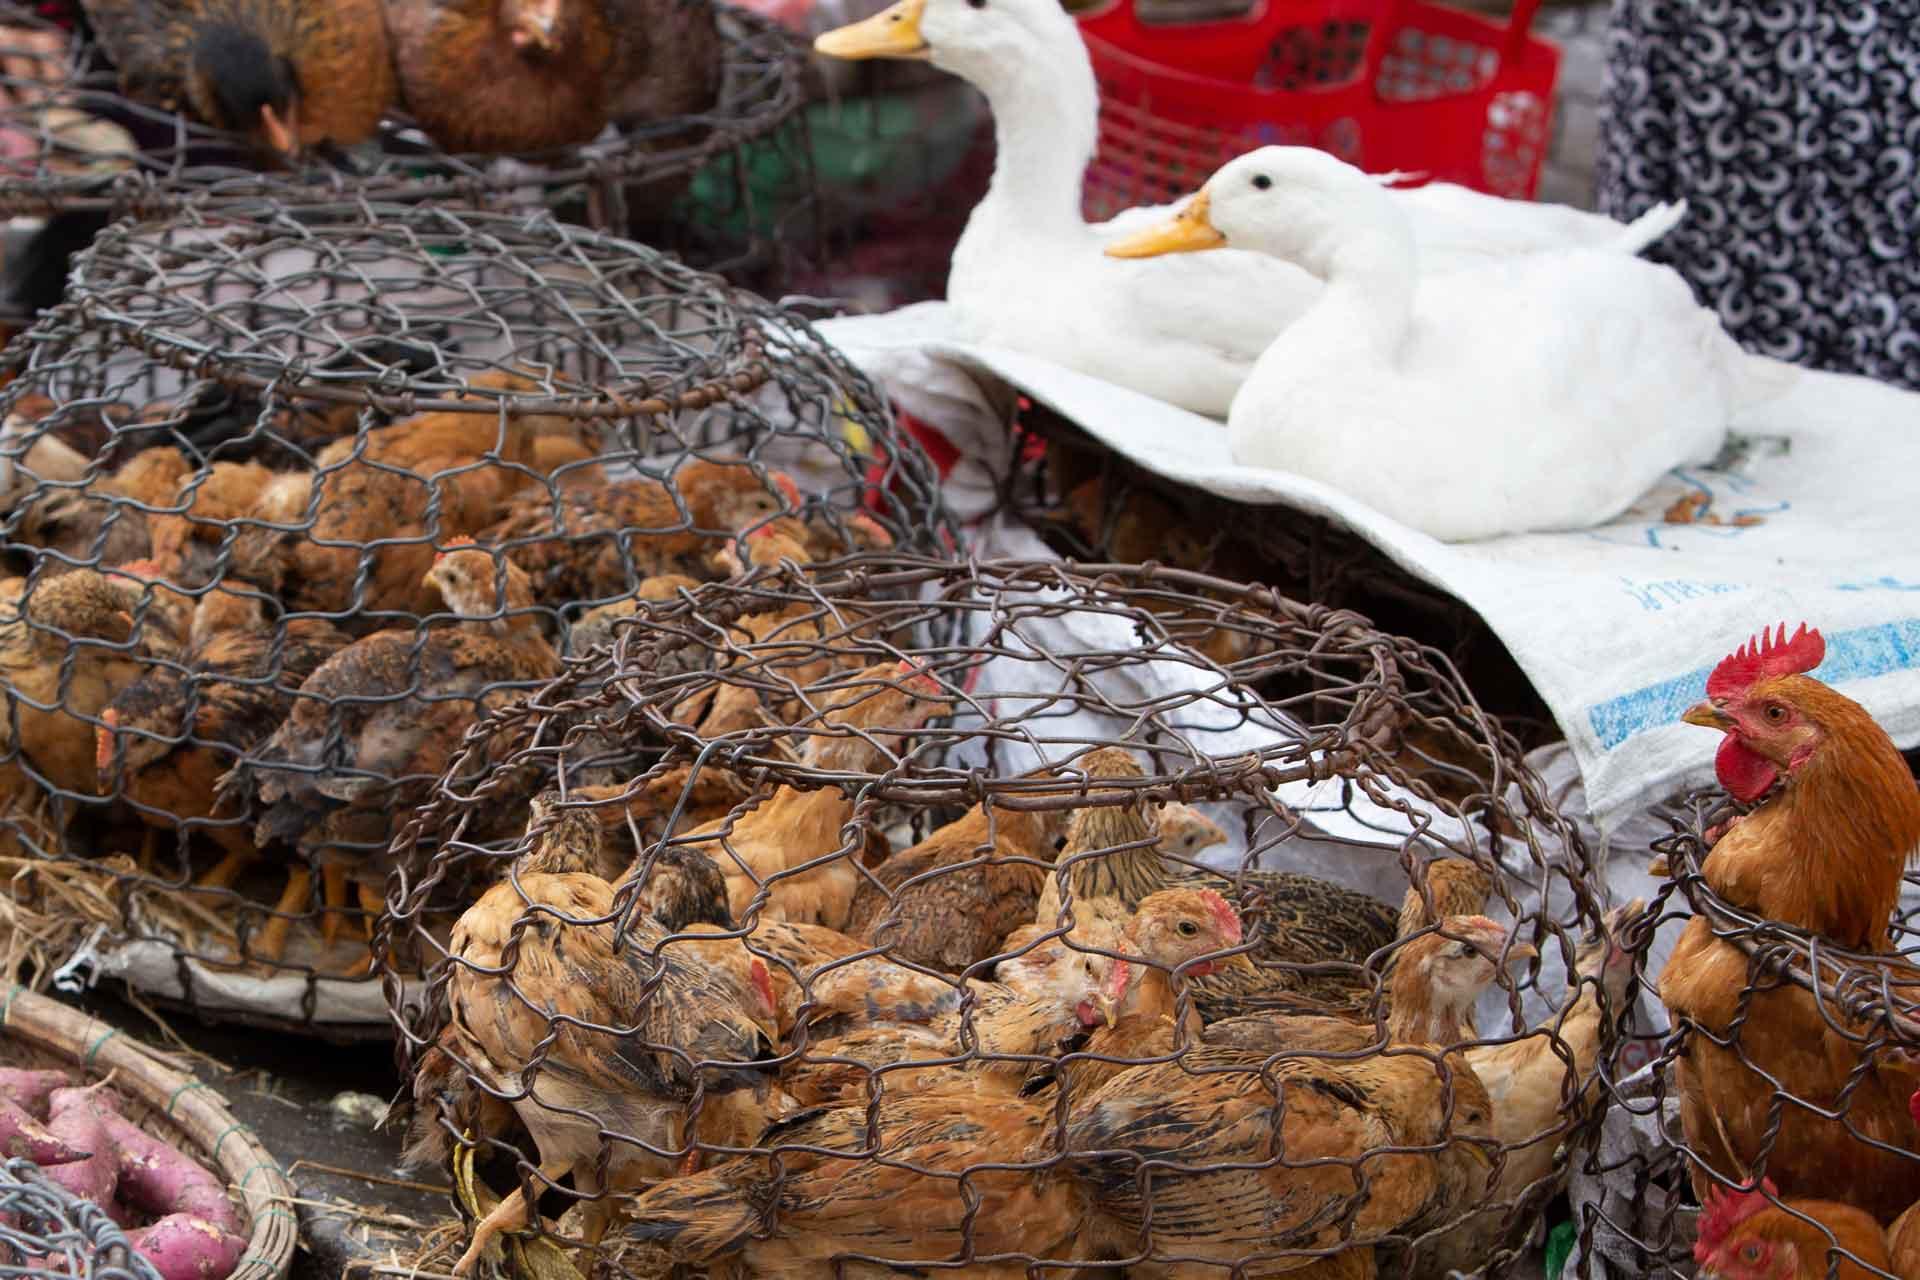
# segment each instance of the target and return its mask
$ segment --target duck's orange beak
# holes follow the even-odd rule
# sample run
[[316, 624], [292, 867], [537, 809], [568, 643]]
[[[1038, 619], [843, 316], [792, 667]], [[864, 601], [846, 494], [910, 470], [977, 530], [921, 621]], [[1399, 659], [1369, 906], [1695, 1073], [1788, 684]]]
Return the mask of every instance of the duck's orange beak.
[[1226, 237], [1214, 227], [1210, 220], [1210, 198], [1207, 189], [1201, 188], [1172, 219], [1110, 243], [1105, 249], [1106, 255], [1121, 258], [1143, 258], [1173, 253], [1201, 251], [1223, 247], [1227, 242]]

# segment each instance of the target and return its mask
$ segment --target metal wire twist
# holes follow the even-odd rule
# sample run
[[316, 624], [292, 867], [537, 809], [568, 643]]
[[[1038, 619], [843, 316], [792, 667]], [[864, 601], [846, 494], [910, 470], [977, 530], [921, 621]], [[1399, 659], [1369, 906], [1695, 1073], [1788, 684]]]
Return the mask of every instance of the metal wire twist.
[[134, 1251], [123, 1232], [101, 1207], [79, 1198], [46, 1178], [32, 1161], [15, 1158], [0, 1164], [0, 1277], [38, 1277], [57, 1274], [82, 1280], [159, 1280], [159, 1274], [146, 1259]]

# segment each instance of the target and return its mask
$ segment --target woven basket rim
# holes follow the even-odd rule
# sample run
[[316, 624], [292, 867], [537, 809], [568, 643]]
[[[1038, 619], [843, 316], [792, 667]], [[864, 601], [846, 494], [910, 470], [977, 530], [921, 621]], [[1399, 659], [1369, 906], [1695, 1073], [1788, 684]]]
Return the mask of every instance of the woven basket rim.
[[0, 1001], [0, 1026], [44, 1051], [98, 1074], [114, 1071], [114, 1086], [177, 1126], [237, 1189], [250, 1225], [248, 1247], [227, 1280], [283, 1280], [291, 1267], [298, 1236], [291, 1181], [251, 1128], [236, 1119], [213, 1087], [165, 1065], [144, 1043], [95, 1018], [15, 984], [8, 984]]

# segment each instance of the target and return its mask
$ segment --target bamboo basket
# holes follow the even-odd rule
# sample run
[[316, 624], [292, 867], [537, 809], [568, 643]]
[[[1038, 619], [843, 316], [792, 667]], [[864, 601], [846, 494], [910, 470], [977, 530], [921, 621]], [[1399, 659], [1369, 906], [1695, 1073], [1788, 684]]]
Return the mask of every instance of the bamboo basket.
[[234, 1117], [214, 1088], [169, 1066], [152, 1048], [102, 1022], [15, 984], [0, 997], [0, 1023], [8, 1034], [0, 1042], [0, 1059], [11, 1065], [46, 1068], [78, 1066], [84, 1075], [98, 1080], [113, 1072], [113, 1086], [130, 1104], [124, 1114], [148, 1133], [190, 1152], [225, 1175], [247, 1220], [249, 1243], [228, 1280], [282, 1280], [291, 1268], [298, 1235], [291, 1182], [251, 1129]]

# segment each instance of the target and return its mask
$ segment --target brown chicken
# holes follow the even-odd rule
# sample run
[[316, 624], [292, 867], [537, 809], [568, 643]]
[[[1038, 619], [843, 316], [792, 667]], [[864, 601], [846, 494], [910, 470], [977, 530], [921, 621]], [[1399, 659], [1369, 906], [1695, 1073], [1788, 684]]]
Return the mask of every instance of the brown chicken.
[[[844, 833], [854, 814], [854, 799], [835, 785], [807, 791], [782, 786], [758, 806], [673, 837], [678, 842], [702, 847], [727, 874], [730, 905], [735, 921], [789, 920], [840, 928], [845, 926], [860, 872], [857, 863], [864, 841]], [[872, 667], [851, 678], [841, 690], [823, 692], [820, 713], [801, 750], [802, 760], [813, 769], [859, 771], [882, 765], [884, 752], [897, 752], [902, 735], [949, 711], [938, 682], [909, 661]]]
[[[368, 611], [431, 612], [437, 603], [421, 577], [434, 562], [437, 547], [478, 533], [496, 520], [510, 497], [530, 480], [537, 432], [566, 429], [564, 420], [540, 415], [507, 417], [484, 412], [431, 412], [331, 443], [319, 453], [312, 477], [288, 477], [263, 498], [255, 518], [300, 530], [281, 537], [285, 598], [289, 609], [337, 614]], [[528, 385], [509, 374], [475, 378], [474, 387], [514, 390]], [[547, 598], [535, 587], [534, 599]]]
[[455, 152], [533, 152], [589, 141], [613, 120], [655, 121], [698, 114], [710, 107], [719, 89], [721, 47], [711, 6], [698, 0], [386, 0], [386, 17], [406, 109], [440, 145]]
[[644, 579], [631, 595], [589, 609], [570, 625], [567, 640], [569, 656], [578, 656], [602, 645], [611, 646], [620, 622], [644, 614], [650, 604], [677, 599], [682, 591], [690, 591], [701, 585], [697, 579], [680, 574], [664, 574]]
[[118, 70], [125, 95], [169, 110], [188, 111], [211, 126], [248, 135], [264, 151], [292, 160], [305, 148], [325, 143], [348, 147], [371, 136], [397, 93], [379, 0], [330, 0], [322, 5], [283, 0], [81, 0], [98, 39]]
[[[1463, 1211], [1485, 1189], [1492, 1108], [1482, 1084], [1455, 1059], [1438, 1063], [1424, 1053], [1379, 1054], [1380, 1039], [1374, 1027], [1328, 1018], [1250, 1016], [1213, 1024], [1174, 1061], [1128, 1068], [1075, 1105], [1068, 1123], [1069, 1170], [1090, 1187], [1095, 1207], [1094, 1245], [1103, 1257], [1177, 1256], [1195, 1261], [1132, 1264], [1130, 1274], [1201, 1277], [1241, 1264], [1249, 1277], [1276, 1274], [1303, 1267], [1286, 1249], [1364, 1249], [1387, 1232], [1431, 1230]], [[1411, 941], [1396, 977], [1400, 997], [1387, 1042], [1434, 1050], [1421, 1036], [1435, 1025], [1430, 1012], [1470, 1006], [1492, 975], [1506, 936], [1484, 935], [1478, 923], [1447, 921], [1444, 934], [1472, 934], [1481, 946], [1460, 957], [1452, 938], [1433, 933]], [[1296, 1274], [1371, 1274], [1362, 1260], [1346, 1260]], [[1139, 1163], [1161, 1159], [1177, 1166], [1157, 1168], [1144, 1192]], [[1432, 1152], [1382, 1151], [1428, 1147]]]
[[[319, 619], [294, 619], [276, 627], [267, 623], [255, 605], [248, 616], [195, 628], [207, 632], [174, 664], [156, 665], [119, 693], [101, 713], [102, 725], [96, 730], [97, 762], [102, 790], [118, 794], [146, 824], [148, 851], [160, 832], [203, 833], [224, 851], [222, 862], [198, 882], [207, 887], [226, 887], [258, 854], [248, 822], [234, 813], [219, 817], [218, 779], [287, 719], [297, 690], [321, 664], [349, 643], [347, 637]], [[254, 942], [254, 953], [272, 964], [283, 954], [292, 917], [309, 900], [309, 870], [303, 862], [295, 862], [274, 917]], [[209, 593], [199, 613], [216, 613], [231, 606], [229, 599]], [[151, 863], [151, 852], [143, 850], [142, 865]]]
[[624, 480], [596, 489], [567, 489], [553, 494], [541, 486], [515, 499], [480, 540], [501, 547], [527, 574], [541, 599], [571, 602], [604, 601], [627, 594], [637, 584], [666, 573], [708, 577], [706, 558], [729, 535], [774, 518], [799, 504], [792, 478], [776, 472], [762, 474], [743, 461], [717, 462], [691, 457], [673, 471], [669, 484], [645, 477]]
[[139, 451], [110, 473], [103, 473], [100, 460], [88, 462], [83, 484], [37, 484], [21, 497], [11, 514], [16, 523], [13, 539], [19, 543], [47, 548], [57, 557], [42, 573], [64, 571], [65, 564], [116, 565], [151, 556], [158, 512], [173, 506], [179, 484], [193, 471], [185, 456], [172, 446], [158, 446]]
[[[1683, 718], [1724, 732], [1715, 772], [1735, 799], [1759, 806], [1722, 833], [1702, 866], [1708, 885], [1733, 904], [1859, 951], [1889, 951], [1889, 925], [1907, 860], [1920, 842], [1920, 792], [1893, 742], [1860, 706], [1807, 675], [1825, 656], [1820, 633], [1802, 627], [1789, 639], [1783, 625], [1777, 636], [1764, 635], [1721, 662], [1710, 675], [1706, 698]], [[1768, 983], [1754, 991], [1748, 958], [1736, 945], [1716, 939], [1708, 919], [1690, 920], [1660, 977], [1659, 993], [1679, 1028], [1691, 1031], [1676, 1065], [1681, 1117], [1689, 1147], [1725, 1182], [1745, 1182], [1764, 1173], [1789, 1197], [1830, 1196], [1854, 1203], [1887, 1223], [1920, 1197], [1915, 1160], [1901, 1153], [1920, 1148], [1920, 1133], [1907, 1107], [1911, 1078], [1879, 1059], [1863, 1066], [1860, 1039], [1836, 1030], [1812, 996], [1791, 983]], [[1714, 1178], [1696, 1168], [1694, 1188], [1703, 1198]], [[1775, 1089], [1787, 1089], [1800, 1105], [1778, 1105]]]
[[1006, 935], [1034, 921], [1043, 882], [1072, 817], [1072, 809], [1024, 810], [982, 804], [881, 864], [861, 880], [851, 907], [848, 932], [884, 947], [895, 959], [956, 974], [997, 953]]
[[[807, 1280], [896, 1272], [833, 1259], [852, 1254], [921, 1265], [924, 1272], [993, 1280], [1021, 1280], [1031, 1260], [1073, 1261], [1088, 1198], [1075, 1179], [1042, 1171], [1057, 1150], [1058, 1121], [1050, 1104], [1019, 1099], [980, 1077], [957, 1077], [937, 1088], [911, 1093], [887, 1092], [872, 1115], [865, 1105], [803, 1111], [769, 1128], [758, 1145], [780, 1152], [777, 1163], [759, 1155], [731, 1159], [699, 1175], [666, 1182], [632, 1201], [626, 1239], [649, 1250], [638, 1256], [650, 1267], [678, 1263], [709, 1267], [718, 1276], [731, 1260], [749, 1275]], [[971, 1263], [957, 1270], [928, 1265], [955, 1261]]]
[[[333, 654], [302, 684], [289, 716], [250, 760], [240, 763], [222, 783], [222, 792], [258, 798], [257, 841], [287, 841], [321, 862], [328, 909], [340, 908], [357, 866], [384, 852], [393, 828], [442, 771], [476, 717], [523, 694], [530, 685], [555, 675], [559, 662], [540, 631], [524, 574], [486, 550], [468, 546], [443, 552], [427, 575], [460, 621], [419, 634], [413, 629], [379, 631]], [[362, 905], [371, 912], [381, 910], [373, 885], [360, 880]]]
[[1903, 1264], [1891, 1255], [1879, 1223], [1858, 1208], [1834, 1201], [1806, 1199], [1783, 1201], [1770, 1180], [1763, 1180], [1760, 1189], [1731, 1192], [1716, 1187], [1710, 1192], [1699, 1221], [1694, 1251], [1699, 1280], [1862, 1280], [1884, 1273], [1910, 1280], [1920, 1275], [1911, 1256]]
[[[550, 823], [507, 875], [464, 913], [451, 934], [448, 997], [455, 1058], [487, 1088], [507, 1098], [538, 1146], [541, 1164], [535, 1187], [571, 1172], [575, 1193], [589, 1197], [631, 1188], [640, 1180], [661, 1176], [695, 1140], [733, 1146], [749, 1144], [769, 1117], [776, 1035], [773, 993], [763, 965], [749, 985], [665, 943], [667, 931], [643, 915], [617, 936], [614, 889], [585, 868], [604, 864], [603, 829], [590, 813], [567, 807], [542, 819]], [[468, 1275], [491, 1237], [526, 1221], [526, 1201], [518, 1188], [479, 1224], [454, 1274]], [[614, 1204], [604, 1197], [581, 1204], [585, 1236], [594, 1242], [603, 1231]], [[603, 1140], [602, 1130], [626, 1140]]]
[[1169, 1055], [1182, 1045], [1199, 1041], [1201, 1020], [1189, 1001], [1184, 1027], [1179, 1022], [1178, 988], [1187, 978], [1203, 976], [1220, 966], [1253, 967], [1244, 954], [1219, 955], [1242, 944], [1242, 922], [1224, 898], [1212, 890], [1175, 889], [1150, 895], [1141, 905], [1116, 948], [1128, 958], [1114, 961], [1102, 999], [1109, 1024], [1093, 1030], [1083, 1050], [1089, 1057], [1064, 1061], [1058, 1071], [1076, 1099], [1141, 1061]]
[[[0, 720], [0, 755], [24, 765], [44, 786], [71, 797], [100, 795], [95, 733], [101, 711], [148, 670], [150, 649], [134, 622], [140, 588], [129, 579], [110, 579], [89, 569], [77, 569], [32, 583], [30, 589], [15, 579], [0, 595], [0, 686], [6, 695], [5, 717]], [[62, 824], [72, 816], [71, 802], [62, 802], [56, 809]], [[161, 647], [171, 654], [171, 639]]]

